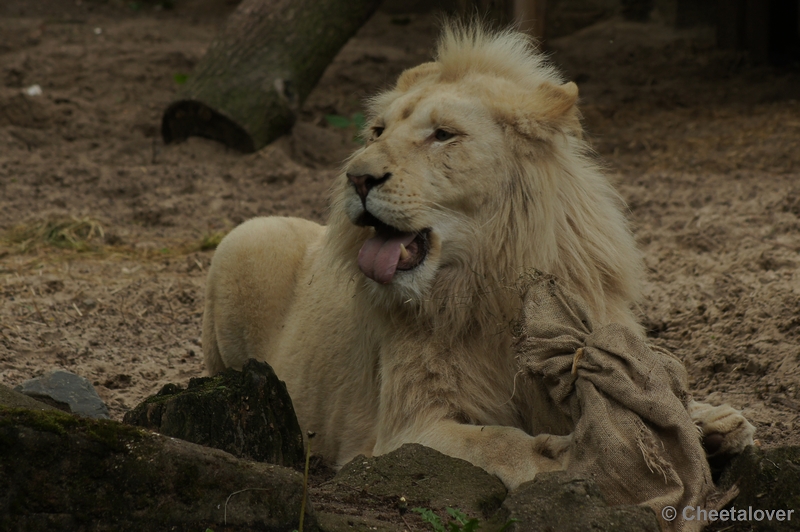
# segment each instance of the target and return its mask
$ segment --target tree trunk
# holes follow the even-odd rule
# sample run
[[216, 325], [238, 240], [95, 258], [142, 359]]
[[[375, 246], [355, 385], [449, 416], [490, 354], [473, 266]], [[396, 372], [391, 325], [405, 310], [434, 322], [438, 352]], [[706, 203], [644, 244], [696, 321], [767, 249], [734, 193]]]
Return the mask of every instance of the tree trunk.
[[229, 368], [214, 377], [192, 378], [186, 390], [174, 384], [168, 384], [156, 395], [149, 398], [125, 414], [123, 422], [154, 430], [164, 435], [223, 450], [241, 458], [276, 464], [288, 467], [302, 467], [305, 461], [303, 437], [286, 387], [268, 364], [251, 359], [239, 371]]
[[296, 113], [338, 51], [380, 5], [380, 0], [244, 0], [228, 20], [225, 29], [215, 39], [174, 102], [165, 111], [162, 122], [162, 135], [165, 143], [186, 139], [190, 136], [200, 136], [213, 139], [244, 152], [256, 151], [290, 130], [295, 120]]

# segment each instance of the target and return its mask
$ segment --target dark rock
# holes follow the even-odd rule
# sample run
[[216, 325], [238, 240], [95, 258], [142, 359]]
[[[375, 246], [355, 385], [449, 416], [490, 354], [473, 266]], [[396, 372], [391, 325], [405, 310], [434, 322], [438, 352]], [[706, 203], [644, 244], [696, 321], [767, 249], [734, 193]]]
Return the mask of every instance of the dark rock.
[[154, 430], [163, 434], [210, 447], [221, 449], [239, 457], [291, 467], [304, 464], [304, 451], [302, 434], [284, 383], [279, 380], [268, 364], [250, 359], [240, 371], [229, 369], [213, 377], [191, 379], [186, 390], [174, 384], [165, 385], [158, 394], [147, 399], [124, 416], [124, 422]]
[[[738, 520], [716, 520], [707, 530], [723, 530], [733, 532], [755, 531], [800, 531], [800, 445], [763, 450], [754, 446], [750, 446], [733, 460], [720, 478], [719, 487], [724, 491], [735, 485], [739, 488], [739, 494], [727, 507], [729, 513], [732, 509]], [[783, 520], [779, 520], [778, 510], [784, 510]], [[786, 513], [789, 510], [795, 510], [788, 520]], [[747, 515], [747, 521], [738, 518]]]
[[325, 532], [409, 532], [407, 527], [384, 521], [363, 515], [355, 515], [342, 513], [320, 512], [316, 513], [320, 529]]
[[463, 460], [451, 457], [418, 444], [406, 444], [394, 452], [370, 458], [359, 456], [344, 466], [334, 478], [319, 489], [342, 494], [348, 493], [362, 499], [366, 497], [393, 506], [398, 504], [400, 497], [405, 497], [408, 509], [422, 507], [438, 510], [453, 507], [462, 510], [470, 517], [484, 519], [493, 514], [500, 506], [506, 494], [506, 489], [498, 478]]
[[659, 532], [660, 528], [655, 513], [648, 507], [631, 505], [608, 507], [596, 483], [590, 480], [576, 478], [565, 472], [553, 472], [551, 473], [539, 473], [534, 480], [523, 484], [518, 488], [510, 493], [503, 503], [501, 510], [492, 520], [492, 526], [498, 526], [513, 518], [519, 520], [509, 527], [508, 531], [536, 531], [581, 532], [589, 530], [596, 532], [608, 531], [621, 532]]
[[34, 410], [57, 410], [57, 408], [43, 402], [34, 399], [22, 393], [0, 384], [0, 405], [10, 408], [22, 408]]
[[90, 381], [77, 375], [61, 370], [54, 370], [41, 377], [28, 380], [17, 386], [15, 390], [47, 404], [83, 417], [98, 419], [109, 419], [109, 413], [108, 408], [98, 395]]
[[[109, 420], [84, 419], [56, 411], [37, 411], [0, 407], [0, 530], [21, 530], [33, 532], [58, 530], [112, 532], [155, 532], [179, 530], [242, 532], [256, 530], [289, 531], [297, 528], [303, 488], [301, 474], [284, 467], [240, 460], [225, 452], [162, 436]], [[306, 530], [317, 530], [316, 517], [307, 505]]]

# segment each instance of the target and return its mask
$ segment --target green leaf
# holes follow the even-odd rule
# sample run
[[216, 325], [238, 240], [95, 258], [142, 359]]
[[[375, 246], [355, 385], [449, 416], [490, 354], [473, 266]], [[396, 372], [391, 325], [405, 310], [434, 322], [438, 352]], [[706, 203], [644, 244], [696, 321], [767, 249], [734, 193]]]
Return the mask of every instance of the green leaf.
[[433, 526], [434, 532], [448, 532], [438, 515], [437, 515], [429, 509], [425, 508], [421, 508], [413, 508], [412, 511], [420, 514], [423, 520], [427, 522]]
[[173, 79], [177, 84], [181, 85], [185, 84], [188, 80], [189, 76], [186, 74], [178, 73], [173, 75]]
[[359, 112], [352, 115], [352, 122], [359, 131], [363, 130], [366, 124], [366, 119], [363, 113]]
[[326, 115], [325, 120], [332, 126], [337, 128], [344, 129], [350, 127], [351, 123], [350, 119], [339, 115]]
[[475, 518], [469, 519], [465, 513], [457, 509], [448, 507], [445, 511], [456, 521], [450, 523], [450, 532], [475, 532], [480, 526], [480, 521]]
[[510, 526], [519, 521], [520, 520], [512, 518], [503, 525], [498, 532], [505, 532]]
[[462, 525], [467, 523], [467, 518], [466, 514], [459, 510], [454, 508], [447, 507], [446, 510], [448, 514], [462, 524]]
[[352, 117], [352, 121], [356, 128], [356, 133], [353, 137], [353, 141], [357, 143], [362, 145], [366, 143], [366, 137], [367, 137], [365, 129], [366, 125], [366, 120], [363, 113], [355, 113]]
[[467, 521], [464, 525], [462, 532], [474, 532], [480, 528], [480, 520], [474, 518]]

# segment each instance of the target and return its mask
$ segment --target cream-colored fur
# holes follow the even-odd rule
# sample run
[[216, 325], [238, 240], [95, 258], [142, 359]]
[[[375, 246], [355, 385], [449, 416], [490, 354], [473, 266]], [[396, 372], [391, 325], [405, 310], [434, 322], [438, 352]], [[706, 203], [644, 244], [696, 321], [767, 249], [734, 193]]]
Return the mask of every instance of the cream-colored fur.
[[[250, 357], [268, 361], [287, 385], [303, 430], [316, 431], [315, 451], [340, 466], [359, 454], [383, 454], [411, 441], [472, 462], [499, 476], [510, 488], [532, 478], [538, 471], [558, 469], [569, 439], [569, 427], [540, 426], [535, 416], [537, 397], [515, 385], [516, 364], [508, 325], [518, 316], [520, 301], [512, 289], [521, 272], [534, 267], [561, 277], [588, 302], [597, 323], [619, 322], [639, 330], [631, 308], [639, 296], [642, 262], [624, 218], [622, 202], [594, 162], [581, 135], [575, 84], [564, 81], [522, 34], [451, 25], [445, 28], [435, 60], [402, 73], [395, 87], [371, 100], [367, 144], [352, 156], [334, 186], [329, 222], [326, 227], [295, 218], [259, 218], [244, 223], [222, 240], [209, 273], [203, 335], [206, 366], [212, 374], [226, 367], [239, 367]], [[357, 226], [365, 210], [385, 224], [410, 233], [428, 230], [426, 259], [416, 268], [397, 272], [389, 283], [379, 284], [358, 269], [359, 251], [375, 229]], [[391, 176], [374, 184], [363, 201], [349, 176]]]

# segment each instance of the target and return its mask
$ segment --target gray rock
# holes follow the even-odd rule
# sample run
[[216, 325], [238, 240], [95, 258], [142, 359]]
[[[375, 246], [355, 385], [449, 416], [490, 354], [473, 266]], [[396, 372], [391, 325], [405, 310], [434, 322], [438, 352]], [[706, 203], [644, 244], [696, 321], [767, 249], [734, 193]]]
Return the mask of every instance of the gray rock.
[[[763, 450], [752, 445], [735, 458], [724, 472], [718, 484], [723, 491], [737, 485], [740, 494], [727, 507], [728, 511], [733, 510], [737, 515], [748, 516], [746, 522], [740, 519], [714, 522], [707, 530], [723, 530], [733, 532], [756, 531], [800, 531], [800, 445]], [[789, 510], [794, 510], [789, 520], [785, 512]], [[777, 510], [785, 510], [783, 515], [778, 514]]]
[[609, 507], [596, 484], [590, 480], [576, 478], [565, 472], [554, 472], [550, 473], [539, 473], [534, 480], [523, 484], [508, 495], [498, 513], [491, 521], [489, 528], [496, 528], [510, 519], [518, 520], [507, 529], [515, 532], [551, 530], [561, 532], [583, 532], [589, 530], [596, 532], [659, 532], [660, 528], [655, 513], [648, 507], [631, 505]]
[[250, 359], [240, 371], [228, 369], [214, 377], [191, 379], [186, 390], [169, 383], [156, 395], [147, 399], [124, 416], [124, 422], [154, 430], [163, 434], [199, 444], [220, 449], [239, 457], [291, 467], [304, 464], [303, 437], [289, 396], [284, 383], [280, 381], [268, 364]]
[[17, 386], [15, 390], [38, 400], [80, 416], [97, 419], [106, 419], [110, 418], [108, 409], [95, 390], [90, 381], [77, 375], [61, 370], [54, 370], [41, 377], [28, 380]]
[[499, 479], [466, 461], [448, 456], [418, 444], [406, 444], [394, 452], [371, 458], [359, 456], [344, 466], [334, 478], [319, 489], [339, 493], [352, 493], [391, 505], [399, 503], [400, 497], [405, 497], [408, 509], [423, 507], [438, 511], [444, 516], [443, 510], [447, 507], [458, 508], [470, 517], [484, 519], [496, 512], [506, 495], [506, 489]]
[[[304, 480], [299, 472], [279, 466], [242, 460], [222, 451], [159, 435], [113, 421], [81, 418], [57, 411], [38, 411], [0, 407], [0, 530], [38, 532], [61, 530], [111, 532], [149, 532], [221, 530], [232, 532], [263, 530], [288, 532], [297, 528]], [[314, 512], [308, 505], [304, 530], [318, 531]]]

